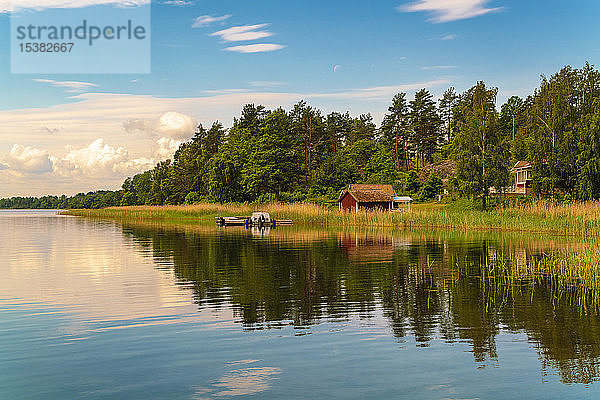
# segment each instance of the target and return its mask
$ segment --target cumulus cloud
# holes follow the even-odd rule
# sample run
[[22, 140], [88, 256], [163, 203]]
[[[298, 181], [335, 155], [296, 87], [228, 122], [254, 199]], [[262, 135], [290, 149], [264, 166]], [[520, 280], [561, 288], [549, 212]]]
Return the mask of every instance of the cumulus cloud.
[[165, 160], [171, 158], [182, 143], [183, 142], [170, 138], [166, 137], [162, 137], [155, 142], [157, 146], [153, 153], [153, 154], [157, 161]]
[[94, 87], [98, 87], [98, 85], [93, 83], [76, 81], [58, 81], [47, 79], [33, 79], [33, 81], [43, 83], [47, 83], [53, 86], [63, 88], [68, 92], [72, 92], [73, 93], [78, 92], [82, 92], [86, 90]]
[[8, 154], [7, 160], [11, 169], [21, 172], [28, 173], [38, 174], [52, 171], [52, 161], [47, 151], [43, 151], [29, 146], [25, 146], [18, 144], [13, 145], [13, 146]]
[[[70, 182], [78, 182], [82, 185], [91, 185], [90, 179], [96, 179], [96, 183], [104, 180], [111, 181], [115, 180], [120, 181], [125, 177], [137, 174], [151, 169], [160, 161], [171, 158], [182, 142], [170, 138], [164, 137], [157, 140], [153, 148], [152, 157], [131, 157], [129, 151], [123, 147], [107, 144], [101, 137], [84, 147], [66, 146], [66, 154], [52, 154], [47, 151], [18, 144], [14, 145], [6, 158], [8, 165], [0, 162], [0, 171], [6, 171], [16, 177], [28, 178], [44, 173], [44, 182], [50, 181], [59, 182], [68, 177]], [[86, 190], [90, 187], [82, 187], [78, 190]]]
[[233, 15], [229, 14], [226, 14], [228, 15], [219, 16], [203, 15], [198, 17], [194, 19], [194, 21], [192, 25], [192, 28], [199, 28], [206, 27], [214, 23], [224, 21], [228, 19]]
[[128, 151], [122, 147], [114, 147], [105, 143], [103, 139], [99, 138], [86, 147], [77, 149], [67, 145], [68, 153], [62, 158], [52, 157], [54, 166], [54, 172], [62, 176], [88, 176], [92, 177], [107, 176], [111, 176], [117, 174], [125, 175], [138, 173], [152, 168], [154, 164], [154, 160], [145, 158], [130, 159]]
[[466, 19], [475, 17], [501, 10], [501, 7], [490, 8], [486, 6], [491, 0], [420, 0], [397, 7], [400, 12], [428, 12], [431, 16], [430, 21], [437, 23], [448, 22], [462, 19]]
[[123, 126], [127, 132], [133, 132], [138, 131], [147, 133], [153, 135], [159, 135], [166, 136], [177, 139], [189, 139], [195, 131], [198, 123], [193, 117], [176, 112], [166, 112], [156, 119], [131, 119], [123, 123]]
[[252, 25], [236, 26], [212, 33], [211, 36], [218, 36], [224, 41], [228, 42], [247, 41], [255, 40], [264, 38], [269, 37], [273, 35], [270, 31], [261, 30], [269, 24], [258, 24]]
[[244, 45], [228, 47], [223, 50], [241, 53], [255, 53], [276, 51], [284, 48], [287, 46], [276, 44], [254, 44], [250, 45]]
[[111, 5], [125, 7], [139, 6], [143, 5], [150, 4], [150, 0], [21, 0], [17, 1], [5, 0], [0, 0], [0, 13], [5, 13], [23, 10], [38, 10], [52, 8], [79, 8], [98, 5]]

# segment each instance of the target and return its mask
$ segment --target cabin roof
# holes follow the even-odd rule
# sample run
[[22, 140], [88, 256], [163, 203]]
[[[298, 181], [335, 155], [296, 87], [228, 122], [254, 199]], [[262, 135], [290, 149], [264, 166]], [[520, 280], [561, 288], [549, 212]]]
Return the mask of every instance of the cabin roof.
[[378, 190], [383, 191], [392, 197], [397, 196], [397, 195], [392, 185], [388, 184], [350, 184], [348, 188], [349, 191], [363, 191]]
[[343, 190], [338, 198], [338, 202], [342, 200], [347, 193], [360, 203], [371, 202], [384, 202], [389, 203], [393, 201], [393, 198], [397, 196], [395, 191], [391, 185], [381, 185], [359, 184], [350, 184], [347, 190]]
[[511, 172], [514, 172], [518, 170], [524, 169], [528, 169], [533, 167], [533, 166], [530, 162], [526, 161], [519, 161], [512, 167]]
[[393, 198], [393, 200], [396, 202], [411, 202], [414, 200], [411, 197], [407, 196], [398, 196]]

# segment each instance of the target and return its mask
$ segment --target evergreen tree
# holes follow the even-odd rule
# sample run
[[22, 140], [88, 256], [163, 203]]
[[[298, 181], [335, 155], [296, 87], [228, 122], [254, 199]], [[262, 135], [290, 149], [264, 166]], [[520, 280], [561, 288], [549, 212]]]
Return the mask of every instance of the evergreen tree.
[[479, 83], [462, 95], [458, 106], [460, 110], [460, 118], [457, 122], [457, 131], [454, 143], [455, 158], [458, 164], [458, 178], [466, 194], [477, 197], [481, 196], [483, 200], [483, 207], [485, 208], [490, 186], [500, 190], [508, 185], [508, 159], [507, 142], [499, 128], [498, 115], [495, 105], [497, 92], [497, 88], [487, 88], [483, 82]]
[[405, 93], [399, 93], [393, 97], [392, 103], [388, 109], [388, 113], [384, 116], [381, 128], [382, 138], [387, 147], [393, 149], [394, 155], [394, 164], [399, 172], [402, 164], [407, 170], [409, 167], [409, 152], [408, 143], [410, 131], [409, 111]]
[[426, 162], [431, 162], [433, 158], [433, 154], [437, 151], [440, 140], [440, 133], [439, 129], [441, 122], [432, 95], [426, 89], [422, 89], [415, 94], [414, 100], [410, 102], [410, 119], [412, 135], [411, 141], [414, 148], [417, 169]]

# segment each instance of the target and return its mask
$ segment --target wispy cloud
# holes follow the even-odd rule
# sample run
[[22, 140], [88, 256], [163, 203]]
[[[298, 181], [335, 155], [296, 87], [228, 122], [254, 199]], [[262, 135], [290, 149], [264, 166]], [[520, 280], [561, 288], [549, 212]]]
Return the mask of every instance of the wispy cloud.
[[59, 81], [47, 79], [33, 79], [33, 81], [43, 83], [47, 83], [53, 86], [63, 88], [68, 92], [74, 93], [81, 92], [94, 87], [98, 87], [98, 85], [93, 83], [88, 82], [74, 81]]
[[223, 40], [227, 42], [250, 41], [264, 38], [269, 37], [273, 35], [270, 31], [261, 30], [270, 24], [257, 24], [253, 25], [236, 26], [212, 33], [211, 36], [218, 36]]
[[180, 6], [190, 6], [196, 4], [192, 1], [182, 0], [167, 0], [169, 1], [165, 1], [161, 4], [169, 5]]
[[425, 66], [421, 67], [421, 70], [443, 70], [454, 69], [458, 67], [451, 65], [435, 65], [433, 66]]
[[279, 81], [253, 81], [249, 82], [249, 85], [253, 87], [279, 87], [284, 85], [286, 83]]
[[400, 92], [417, 90], [423, 88], [429, 88], [450, 83], [447, 79], [439, 79], [438, 80], [414, 83], [389, 86], [379, 86], [367, 88], [355, 89], [351, 89], [338, 92], [328, 93], [316, 93], [304, 95], [305, 98], [349, 99], [378, 100], [387, 100], [392, 98], [396, 94]]
[[79, 8], [100, 5], [109, 5], [130, 7], [150, 4], [150, 0], [21, 0], [17, 1], [5, 0], [0, 0], [0, 13], [6, 13], [16, 11], [32, 9], [35, 10], [39, 10], [51, 8]]
[[218, 16], [204, 15], [198, 17], [194, 19], [194, 21], [192, 25], [192, 28], [199, 28], [206, 27], [214, 23], [224, 21], [228, 19], [232, 16], [231, 14], [227, 14], [227, 15]]
[[453, 40], [459, 37], [455, 34], [446, 34], [448, 35], [443, 35], [441, 38], [441, 40]]
[[204, 94], [205, 93], [213, 95], [229, 94], [236, 93], [241, 93], [250, 92], [250, 90], [248, 89], [240, 89], [233, 88], [229, 89], [220, 89], [212, 90], [214, 89], [208, 90], [204, 90]]
[[503, 7], [486, 7], [490, 0], [417, 0], [417, 1], [397, 7], [398, 11], [405, 12], [427, 12], [431, 14], [430, 21], [436, 23], [440, 23], [471, 18], [498, 11]]
[[257, 44], [234, 46], [225, 48], [224, 51], [229, 51], [241, 53], [255, 53], [268, 52], [280, 50], [286, 47], [286, 46], [278, 44], [274, 44], [260, 43], [262, 44]]

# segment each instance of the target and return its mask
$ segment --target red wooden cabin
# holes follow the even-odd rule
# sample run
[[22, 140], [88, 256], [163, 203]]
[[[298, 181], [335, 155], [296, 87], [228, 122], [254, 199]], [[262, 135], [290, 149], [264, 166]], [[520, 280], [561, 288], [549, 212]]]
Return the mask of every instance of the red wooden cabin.
[[342, 191], [338, 199], [339, 210], [348, 211], [357, 211], [361, 209], [365, 209], [372, 210], [377, 209], [390, 210], [394, 208], [394, 199], [397, 195], [392, 185], [350, 184], [347, 189]]

